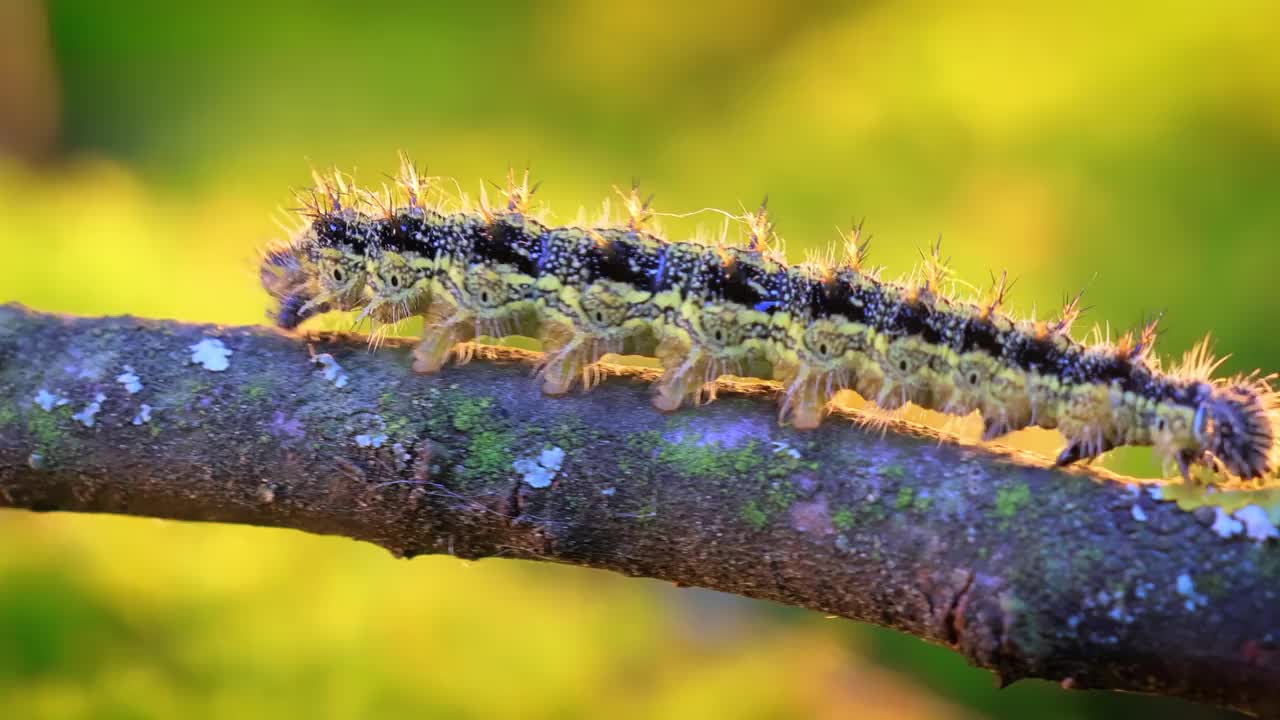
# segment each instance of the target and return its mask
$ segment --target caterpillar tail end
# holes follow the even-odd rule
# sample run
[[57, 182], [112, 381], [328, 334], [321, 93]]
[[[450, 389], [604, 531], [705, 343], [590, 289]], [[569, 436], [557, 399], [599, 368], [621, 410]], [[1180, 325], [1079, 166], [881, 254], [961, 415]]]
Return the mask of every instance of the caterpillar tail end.
[[276, 306], [267, 313], [268, 318], [279, 328], [291, 330], [313, 315], [322, 314], [332, 309], [329, 303], [316, 301], [317, 294], [311, 274], [303, 263], [301, 254], [293, 245], [274, 249], [264, 254], [259, 267], [260, 284], [276, 302]]
[[1221, 463], [1234, 476], [1247, 480], [1265, 479], [1275, 474], [1280, 457], [1280, 397], [1271, 386], [1272, 377], [1247, 377], [1224, 383], [1212, 388], [1197, 409], [1192, 430], [1203, 448]]

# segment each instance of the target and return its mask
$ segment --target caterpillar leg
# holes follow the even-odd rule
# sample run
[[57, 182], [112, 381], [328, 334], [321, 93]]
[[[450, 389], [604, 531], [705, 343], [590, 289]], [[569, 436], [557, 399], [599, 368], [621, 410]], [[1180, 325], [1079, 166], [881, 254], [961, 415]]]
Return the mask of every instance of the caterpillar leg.
[[1213, 467], [1217, 464], [1214, 459], [1196, 440], [1193, 429], [1195, 425], [1195, 413], [1189, 408], [1180, 407], [1169, 404], [1160, 404], [1151, 409], [1148, 422], [1150, 429], [1148, 436], [1155, 452], [1161, 459], [1166, 472], [1170, 463], [1174, 464], [1185, 481], [1192, 482], [1191, 465], [1196, 464], [1204, 464]]
[[1116, 435], [1112, 426], [1112, 408], [1110, 387], [1102, 382], [1078, 387], [1067, 391], [1053, 403], [1058, 409], [1055, 420], [1058, 429], [1067, 440], [1067, 446], [1057, 460], [1059, 466], [1080, 460], [1091, 459], [1116, 446]]
[[1191, 465], [1195, 463], [1205, 463], [1221, 472], [1221, 465], [1203, 453], [1198, 453], [1192, 450], [1181, 450], [1174, 454], [1173, 459], [1184, 482], [1189, 483], [1193, 482], [1191, 471]]
[[653, 406], [664, 412], [671, 412], [677, 410], [689, 396], [701, 394], [701, 383], [694, 380], [697, 367], [697, 354], [693, 349], [687, 338], [665, 337], [659, 343], [656, 354], [664, 370], [663, 375], [655, 387], [656, 393], [652, 400]]
[[672, 411], [689, 399], [696, 405], [715, 400], [718, 380], [719, 376], [740, 374], [743, 365], [765, 357], [765, 344], [770, 335], [769, 315], [728, 302], [723, 303], [688, 300], [664, 324], [656, 355], [665, 372], [658, 384], [654, 404], [659, 410]]
[[810, 322], [797, 338], [793, 320], [780, 317], [772, 351], [774, 362], [774, 376], [783, 382], [785, 387], [779, 419], [784, 422], [789, 419], [796, 429], [812, 429], [817, 427], [828, 412], [835, 397], [840, 391], [851, 387], [877, 396], [883, 388], [883, 375], [867, 353], [872, 344], [872, 334], [866, 325], [821, 319]]
[[932, 354], [929, 346], [916, 336], [909, 336], [891, 340], [882, 353], [881, 364], [885, 369], [883, 385], [874, 400], [877, 405], [888, 410], [895, 410], [910, 402], [927, 408], [936, 407], [932, 398], [932, 389], [935, 384], [934, 373], [931, 368]]
[[655, 386], [656, 392], [652, 402], [655, 407], [664, 412], [676, 411], [687, 399], [696, 405], [715, 400], [716, 394], [716, 379], [723, 373], [724, 363], [693, 347], [689, 339], [678, 334], [664, 337], [655, 352], [664, 370], [662, 377]]
[[562, 395], [571, 390], [580, 381], [584, 390], [589, 390], [603, 379], [604, 371], [600, 361], [607, 354], [621, 352], [629, 339], [635, 337], [634, 331], [619, 319], [617, 325], [611, 326], [578, 318], [576, 323], [563, 320], [548, 320], [542, 324], [539, 335], [545, 354], [537, 373], [543, 379], [542, 391], [549, 395]]
[[1019, 428], [1015, 428], [1006, 416], [1002, 413], [998, 411], [989, 411], [991, 414], [983, 416], [983, 430], [981, 438], [983, 442], [991, 442]]
[[829, 410], [829, 403], [834, 394], [830, 386], [829, 379], [824, 379], [824, 375], [810, 375], [798, 378], [787, 386], [780, 412], [780, 420], [790, 419], [791, 425], [797, 429], [805, 430], [817, 428]]
[[537, 373], [542, 379], [542, 392], [553, 396], [567, 394], [580, 379], [588, 387], [594, 384], [591, 379], [598, 380], [599, 374], [590, 372], [588, 368], [594, 365], [594, 358], [590, 358], [589, 347], [583, 336], [570, 325], [562, 322], [546, 322], [541, 334], [544, 356]]
[[542, 390], [549, 395], [563, 395], [579, 382], [588, 390], [603, 380], [604, 372], [599, 360], [607, 354], [620, 352], [638, 335], [651, 335], [652, 309], [649, 292], [638, 291], [624, 283], [607, 280], [593, 282], [580, 292], [575, 286], [563, 284], [561, 278], [551, 277], [540, 280], [538, 305], [542, 318], [538, 335], [545, 353], [538, 372], [543, 381]]
[[1089, 462], [1115, 447], [1111, 442], [1100, 437], [1090, 440], [1070, 441], [1055, 460], [1055, 465], [1060, 467], [1072, 464], [1080, 461]]
[[999, 369], [991, 374], [985, 389], [979, 393], [979, 409], [983, 417], [983, 441], [991, 441], [1003, 435], [1026, 427], [1032, 423], [1032, 409], [1028, 398], [1026, 374], [1005, 369]]
[[475, 327], [466, 313], [451, 305], [432, 303], [426, 314], [426, 324], [421, 342], [413, 349], [413, 371], [428, 374], [438, 372], [452, 357], [457, 356], [462, 363], [469, 360], [473, 351], [466, 343], [475, 336]]
[[840, 367], [815, 370], [806, 364], [783, 363], [775, 367], [774, 376], [783, 383], [784, 389], [779, 412], [779, 422], [790, 422], [793, 427], [804, 430], [816, 428], [830, 411], [831, 402], [839, 392], [849, 386], [849, 372]]

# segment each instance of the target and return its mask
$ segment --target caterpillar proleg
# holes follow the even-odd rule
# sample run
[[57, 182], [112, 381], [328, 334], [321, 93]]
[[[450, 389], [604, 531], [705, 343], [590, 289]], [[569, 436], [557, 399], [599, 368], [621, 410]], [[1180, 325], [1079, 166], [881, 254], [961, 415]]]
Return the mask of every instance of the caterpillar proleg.
[[1005, 275], [992, 278], [991, 290], [976, 298], [956, 297], [945, 289], [946, 265], [935, 246], [908, 281], [887, 281], [866, 264], [867, 244], [856, 227], [846, 239], [840, 256], [789, 265], [781, 255], [765, 208], [739, 216], [748, 240], [742, 245], [664, 239], [653, 230], [650, 209], [635, 189], [622, 194], [625, 221], [554, 226], [534, 212], [528, 178], [509, 174], [501, 203], [451, 198], [404, 159], [395, 182], [376, 191], [357, 187], [342, 173], [316, 177], [316, 188], [303, 195], [305, 225], [290, 240], [266, 251], [261, 268], [262, 284], [277, 302], [272, 315], [279, 326], [291, 329], [314, 314], [351, 309], [374, 322], [375, 336], [404, 318], [422, 316], [426, 327], [415, 353], [415, 370], [435, 373], [451, 360], [466, 361], [475, 338], [525, 335], [541, 340], [545, 354], [538, 371], [544, 393], [555, 395], [598, 382], [601, 356], [622, 351], [656, 357], [663, 371], [652, 402], [665, 412], [715, 399], [716, 379], [724, 375], [771, 375], [783, 384], [779, 418], [801, 430], [819, 426], [837, 392], [849, 389], [884, 410], [911, 404], [953, 415], [980, 413], [987, 441], [1029, 425], [1058, 430], [1067, 442], [1056, 462], [1072, 464], [1124, 445], [1152, 446], [1165, 465], [1188, 479], [1196, 465], [1216, 472], [1221, 481], [1265, 482], [1277, 472], [1280, 405], [1268, 374], [1213, 378], [1218, 365], [1205, 340], [1167, 370], [1153, 353], [1156, 325], [1112, 341], [1081, 342], [1071, 335], [1080, 299], [1070, 300], [1056, 321], [1017, 320], [1001, 311], [1010, 286]]

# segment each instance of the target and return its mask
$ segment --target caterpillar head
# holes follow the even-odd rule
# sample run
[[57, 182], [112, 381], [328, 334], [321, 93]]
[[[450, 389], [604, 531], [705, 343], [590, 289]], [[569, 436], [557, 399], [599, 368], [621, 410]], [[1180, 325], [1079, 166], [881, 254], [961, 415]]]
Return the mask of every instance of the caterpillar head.
[[1272, 391], [1266, 378], [1253, 378], [1211, 387], [1196, 408], [1192, 425], [1192, 432], [1201, 449], [1221, 462], [1231, 474], [1244, 479], [1255, 479], [1271, 474], [1276, 468], [1277, 425], [1280, 421], [1276, 394]]
[[308, 271], [301, 249], [296, 243], [270, 250], [263, 256], [259, 270], [260, 284], [278, 304], [268, 314], [278, 327], [291, 330], [312, 315], [327, 311], [327, 305], [312, 303], [317, 293], [314, 274]]
[[367, 278], [366, 260], [363, 254], [340, 248], [325, 247], [316, 249], [312, 257], [316, 271], [316, 281], [319, 291], [312, 303], [330, 305], [339, 310], [351, 310], [363, 302]]
[[430, 299], [430, 286], [431, 270], [426, 262], [415, 257], [393, 252], [385, 252], [376, 258], [369, 260], [366, 265], [366, 274], [371, 295], [366, 313], [382, 322], [395, 323], [424, 311]]
[[369, 227], [349, 211], [322, 214], [314, 220], [308, 233], [304, 247], [308, 262], [314, 274], [317, 293], [306, 307], [323, 304], [338, 310], [351, 310], [361, 305], [365, 299], [367, 256], [374, 250]]

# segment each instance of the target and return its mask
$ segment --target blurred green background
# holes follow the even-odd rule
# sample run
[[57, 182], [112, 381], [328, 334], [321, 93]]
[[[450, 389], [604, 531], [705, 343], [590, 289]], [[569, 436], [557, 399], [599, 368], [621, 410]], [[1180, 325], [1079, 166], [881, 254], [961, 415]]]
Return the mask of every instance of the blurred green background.
[[[124, 313], [226, 323], [261, 323], [266, 303], [252, 272], [257, 248], [282, 232], [272, 223], [315, 167], [337, 165], [373, 182], [394, 169], [398, 149], [470, 188], [527, 163], [543, 184], [538, 196], [563, 219], [598, 206], [613, 185], [639, 178], [664, 212], [751, 206], [765, 193], [792, 258], [830, 243], [851, 217], [867, 217], [875, 261], [903, 273], [939, 232], [960, 278], [978, 285], [1002, 267], [1018, 278], [1015, 309], [1045, 315], [1086, 285], [1087, 320], [1123, 330], [1164, 311], [1164, 355], [1179, 354], [1211, 329], [1232, 370], [1279, 369], [1280, 337], [1271, 330], [1280, 221], [1280, 10], [1271, 2], [1074, 3], [1068, 12], [1015, 3], [608, 2], [569, 0], [541, 4], [302, 1], [3, 0], [0, 4], [0, 300], [82, 314]], [[997, 717], [1217, 717], [1206, 709], [1160, 699], [1066, 691], [1028, 681], [1002, 691], [952, 653], [888, 631], [746, 600], [566, 567], [434, 557], [397, 562], [373, 547], [284, 531], [0, 512], [0, 710], [5, 718], [342, 717]], [[706, 215], [665, 224], [676, 236], [716, 222]], [[1119, 454], [1119, 468], [1152, 472], [1145, 452]]]

